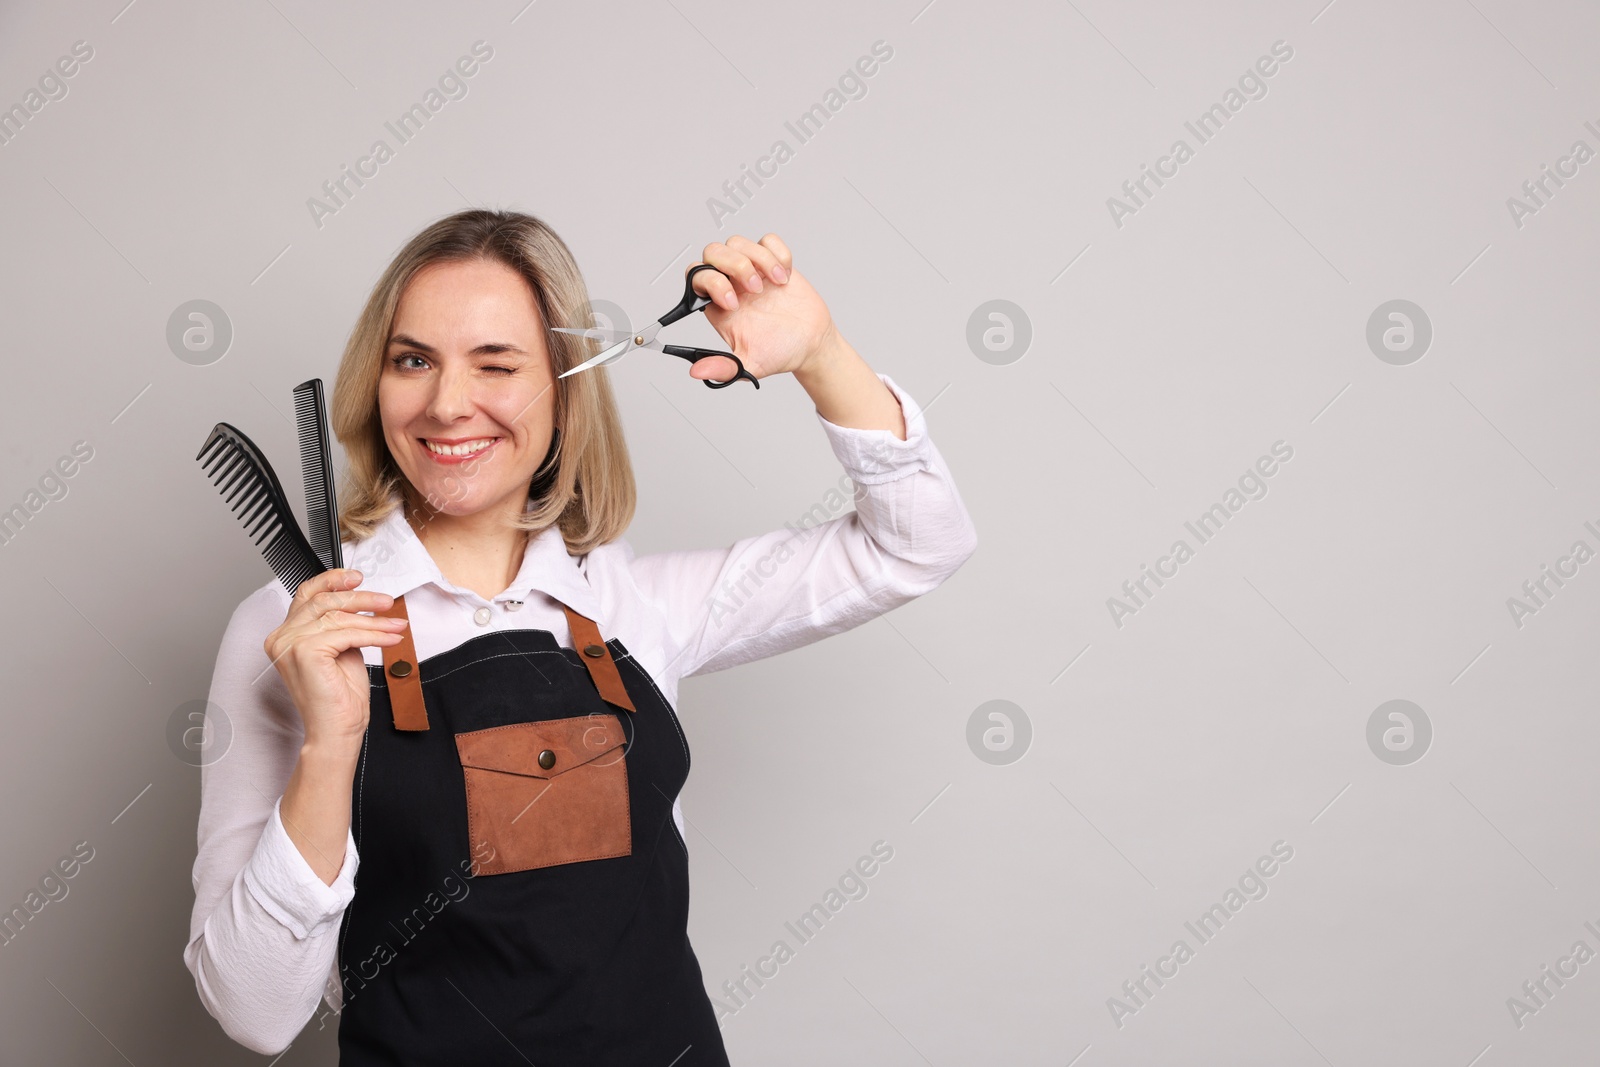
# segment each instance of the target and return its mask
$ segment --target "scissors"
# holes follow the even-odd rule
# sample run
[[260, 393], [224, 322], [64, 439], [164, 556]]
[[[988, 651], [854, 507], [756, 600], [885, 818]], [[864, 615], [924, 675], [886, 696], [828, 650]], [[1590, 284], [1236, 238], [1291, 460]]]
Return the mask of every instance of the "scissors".
[[759, 390], [760, 382], [745, 370], [741, 361], [733, 353], [691, 347], [662, 344], [655, 339], [662, 328], [712, 304], [711, 298], [695, 292], [692, 283], [693, 276], [701, 270], [716, 270], [709, 264], [702, 263], [691, 268], [686, 275], [685, 291], [680, 303], [654, 323], [637, 332], [625, 332], [595, 328], [586, 329], [554, 327], [553, 331], [607, 342], [609, 346], [593, 357], [560, 375], [564, 377], [592, 368], [612, 363], [634, 349], [645, 348], [686, 359], [692, 363], [708, 357], [719, 356], [732, 360], [738, 369], [734, 376], [724, 381], [704, 380], [709, 388], [723, 388], [741, 379], [749, 380]]

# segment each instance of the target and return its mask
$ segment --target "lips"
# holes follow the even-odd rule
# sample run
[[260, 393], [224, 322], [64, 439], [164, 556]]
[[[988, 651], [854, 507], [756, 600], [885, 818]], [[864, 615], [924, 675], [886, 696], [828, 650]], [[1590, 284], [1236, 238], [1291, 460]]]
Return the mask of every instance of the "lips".
[[469, 456], [493, 444], [497, 438], [489, 437], [450, 440], [436, 439], [421, 439], [425, 447], [436, 454], [462, 456]]
[[486, 455], [501, 439], [497, 437], [480, 437], [475, 438], [441, 439], [418, 438], [424, 450], [434, 461], [447, 464], [456, 464], [480, 458]]

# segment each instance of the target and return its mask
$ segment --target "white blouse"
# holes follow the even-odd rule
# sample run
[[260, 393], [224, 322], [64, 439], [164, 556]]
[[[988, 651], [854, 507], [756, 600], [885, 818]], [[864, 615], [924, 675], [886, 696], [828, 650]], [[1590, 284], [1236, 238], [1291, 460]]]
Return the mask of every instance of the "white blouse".
[[[516, 579], [492, 600], [446, 581], [398, 507], [367, 540], [344, 544], [345, 565], [363, 572], [362, 588], [405, 597], [417, 658], [422, 661], [491, 630], [543, 629], [568, 648], [574, 644], [557, 597], [626, 645], [676, 711], [678, 679], [761, 659], [846, 631], [934, 589], [976, 550], [976, 532], [942, 457], [927, 434], [919, 405], [885, 374], [878, 375], [901, 404], [908, 437], [902, 442], [889, 431], [839, 427], [817, 414], [839, 463], [860, 489], [851, 512], [848, 492], [832, 490], [804, 521], [720, 548], [636, 555], [623, 538], [574, 558], [553, 525], [530, 539]], [[289, 1046], [324, 998], [335, 1014], [342, 1004], [336, 939], [360, 857], [349, 834], [342, 868], [331, 886], [313, 872], [282, 827], [278, 806], [304, 738], [301, 717], [262, 644], [288, 612], [289, 594], [275, 577], [246, 598], [234, 612], [221, 641], [208, 698], [232, 728], [227, 750], [204, 764], [193, 883], [196, 896], [184, 958], [206, 1008], [234, 1040], [260, 1053], [274, 1054]], [[367, 664], [382, 667], [381, 646], [361, 649]], [[228, 734], [219, 722], [208, 727], [215, 742]], [[683, 818], [675, 800], [672, 814], [682, 834]]]

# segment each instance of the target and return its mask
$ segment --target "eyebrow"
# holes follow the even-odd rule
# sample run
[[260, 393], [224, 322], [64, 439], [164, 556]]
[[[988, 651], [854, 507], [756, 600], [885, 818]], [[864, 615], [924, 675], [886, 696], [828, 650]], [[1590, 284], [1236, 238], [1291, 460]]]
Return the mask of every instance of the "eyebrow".
[[[493, 355], [507, 353], [514, 353], [522, 355], [529, 355], [525, 350], [512, 344], [497, 342], [489, 342], [478, 346], [470, 351], [468, 355]], [[414, 348], [429, 354], [437, 354], [437, 350], [432, 346], [404, 334], [397, 334], [389, 339], [388, 346], [401, 345]]]

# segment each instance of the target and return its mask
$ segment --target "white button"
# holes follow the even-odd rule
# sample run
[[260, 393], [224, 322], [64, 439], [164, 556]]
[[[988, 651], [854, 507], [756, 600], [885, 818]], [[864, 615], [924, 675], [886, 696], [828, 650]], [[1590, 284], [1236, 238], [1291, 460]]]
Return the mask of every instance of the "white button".
[[517, 600], [508, 600], [503, 603], [504, 610], [509, 611], [518, 611], [523, 604], [523, 601]]
[[492, 617], [490, 609], [483, 607], [479, 607], [474, 614], [474, 619], [477, 624], [481, 626], [488, 625]]

